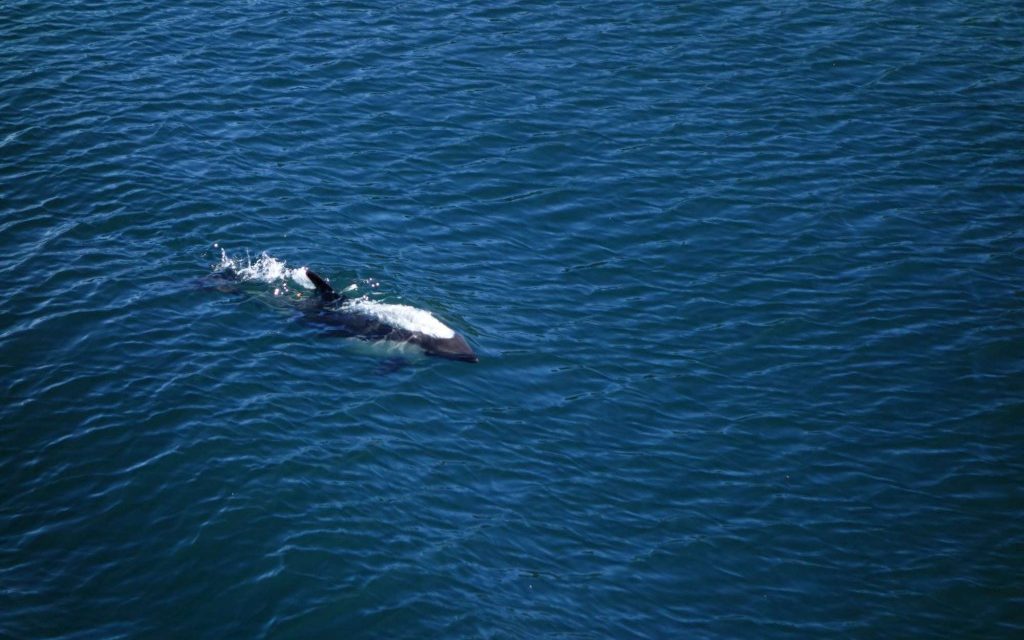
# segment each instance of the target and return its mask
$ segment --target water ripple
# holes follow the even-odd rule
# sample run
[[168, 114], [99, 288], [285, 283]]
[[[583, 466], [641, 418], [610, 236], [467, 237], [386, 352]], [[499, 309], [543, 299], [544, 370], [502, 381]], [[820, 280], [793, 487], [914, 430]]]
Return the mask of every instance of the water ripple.
[[[15, 637], [273, 636], [440, 637], [788, 637], [796, 635], [1019, 636], [1020, 482], [1022, 252], [1021, 11], [1006, 3], [717, 5], [484, 3], [85, 3], [7, 3], [0, 19], [0, 394], [0, 635]], [[308, 266], [380, 299], [427, 308], [464, 332], [482, 357], [474, 367], [422, 358], [396, 362], [378, 350], [323, 337], [267, 286], [219, 287], [208, 279], [224, 247]]]

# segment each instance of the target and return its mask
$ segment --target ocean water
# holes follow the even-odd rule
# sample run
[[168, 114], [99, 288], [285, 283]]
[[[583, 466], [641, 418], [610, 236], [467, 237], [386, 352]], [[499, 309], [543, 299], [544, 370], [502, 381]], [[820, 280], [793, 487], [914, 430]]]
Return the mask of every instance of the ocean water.
[[[0, 5], [0, 638], [1020, 638], [1024, 630], [1024, 11], [1016, 2], [369, 2], [14, 2]], [[478, 365], [426, 357], [412, 349], [334, 337], [303, 320], [304, 266], [367, 300], [419, 308], [466, 337], [481, 359]], [[249, 271], [239, 283], [217, 278], [226, 263]]]

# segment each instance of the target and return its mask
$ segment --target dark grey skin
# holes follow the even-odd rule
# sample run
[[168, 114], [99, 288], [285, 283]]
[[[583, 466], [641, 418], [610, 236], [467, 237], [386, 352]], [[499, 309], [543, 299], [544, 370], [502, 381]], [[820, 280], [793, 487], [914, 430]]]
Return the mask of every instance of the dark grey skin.
[[347, 297], [334, 291], [328, 283], [315, 273], [307, 269], [306, 274], [317, 290], [318, 298], [306, 311], [311, 320], [331, 328], [330, 334], [346, 337], [354, 337], [371, 341], [385, 340], [395, 342], [412, 344], [421, 348], [427, 355], [472, 363], [479, 362], [478, 358], [465, 339], [457, 333], [451, 338], [441, 338], [393, 326], [376, 318], [342, 306]]

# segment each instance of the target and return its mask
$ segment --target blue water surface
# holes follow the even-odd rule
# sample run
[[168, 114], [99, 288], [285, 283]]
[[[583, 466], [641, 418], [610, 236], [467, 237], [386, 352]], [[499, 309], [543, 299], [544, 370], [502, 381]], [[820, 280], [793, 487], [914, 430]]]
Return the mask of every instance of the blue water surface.
[[[1020, 638], [1024, 632], [1024, 70], [1024, 9], [1015, 2], [574, 2], [11, 1], [0, 9], [0, 638]], [[481, 358], [474, 366], [331, 337], [295, 311], [297, 295], [314, 295], [286, 271], [306, 267], [375, 300], [425, 309], [466, 337]], [[212, 277], [227, 263], [279, 268], [236, 284]]]

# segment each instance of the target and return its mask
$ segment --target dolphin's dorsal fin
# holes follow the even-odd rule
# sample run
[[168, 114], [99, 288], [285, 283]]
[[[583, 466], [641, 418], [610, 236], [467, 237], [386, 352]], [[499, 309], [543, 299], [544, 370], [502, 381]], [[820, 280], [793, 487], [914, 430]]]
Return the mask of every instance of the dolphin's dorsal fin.
[[329, 302], [340, 299], [344, 299], [344, 296], [339, 296], [325, 280], [315, 273], [307, 268], [306, 273], [307, 277], [312, 281], [318, 293], [325, 302]]

